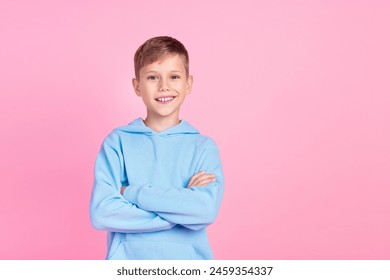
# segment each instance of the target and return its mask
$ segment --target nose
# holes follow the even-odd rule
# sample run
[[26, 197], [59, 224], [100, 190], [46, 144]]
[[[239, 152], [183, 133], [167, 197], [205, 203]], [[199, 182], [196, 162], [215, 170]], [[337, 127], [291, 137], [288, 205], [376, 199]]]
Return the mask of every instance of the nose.
[[169, 88], [167, 83], [165, 79], [160, 79], [159, 91], [169, 91]]

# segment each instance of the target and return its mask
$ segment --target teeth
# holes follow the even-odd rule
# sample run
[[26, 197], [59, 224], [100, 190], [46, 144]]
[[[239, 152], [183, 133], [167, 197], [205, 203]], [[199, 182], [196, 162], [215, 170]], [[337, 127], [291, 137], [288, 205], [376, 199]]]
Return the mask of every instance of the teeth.
[[156, 99], [161, 102], [165, 102], [169, 101], [173, 99], [173, 97], [165, 97], [161, 98]]

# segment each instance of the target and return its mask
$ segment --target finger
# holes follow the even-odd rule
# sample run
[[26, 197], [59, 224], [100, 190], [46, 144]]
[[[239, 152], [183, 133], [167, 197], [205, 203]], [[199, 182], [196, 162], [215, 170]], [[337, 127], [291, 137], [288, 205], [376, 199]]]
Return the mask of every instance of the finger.
[[190, 187], [201, 187], [206, 186], [212, 181], [200, 181], [202, 182], [197, 182], [199, 183], [195, 184], [192, 186]]
[[195, 179], [199, 177], [200, 176], [205, 173], [204, 169], [203, 171], [201, 171], [192, 176], [189, 183], [188, 182], [188, 187], [192, 185]]
[[198, 179], [194, 181], [193, 185], [196, 186], [203, 186], [207, 185], [211, 182], [216, 180], [215, 176], [203, 176], [203, 177]]
[[199, 176], [196, 178], [191, 182], [191, 186], [196, 185], [197, 185], [200, 180], [206, 179], [210, 179], [215, 178], [215, 175], [213, 174], [201, 174], [203, 175]]
[[215, 175], [213, 174], [204, 174], [200, 176], [196, 179], [197, 181], [205, 179], [210, 179], [215, 178]]
[[197, 186], [206, 186], [210, 183], [216, 181], [216, 179], [212, 178], [214, 179], [204, 179], [198, 182]]
[[120, 190], [121, 195], [123, 195], [124, 192], [127, 186], [122, 186]]

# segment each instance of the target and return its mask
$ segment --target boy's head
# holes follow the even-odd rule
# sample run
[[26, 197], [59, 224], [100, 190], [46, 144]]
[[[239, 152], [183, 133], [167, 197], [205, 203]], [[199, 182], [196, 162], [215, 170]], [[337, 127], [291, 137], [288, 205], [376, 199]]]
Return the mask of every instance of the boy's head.
[[160, 36], [149, 39], [140, 46], [137, 50], [134, 56], [134, 60], [135, 74], [136, 78], [139, 79], [139, 71], [144, 65], [152, 63], [161, 59], [168, 55], [179, 55], [183, 61], [186, 72], [187, 78], [189, 74], [189, 58], [188, 53], [186, 49], [182, 43], [176, 39], [168, 36]]
[[179, 109], [184, 100], [186, 95], [190, 93], [192, 88], [193, 78], [189, 73], [188, 65], [189, 60], [187, 51], [181, 42], [176, 39], [166, 36], [152, 38], [148, 40], [137, 49], [134, 58], [135, 72], [136, 78], [131, 79], [136, 95], [142, 98], [147, 110], [147, 117], [145, 121], [151, 126], [151, 122], [161, 123], [161, 120], [166, 120], [170, 123], [177, 123], [179, 119]]

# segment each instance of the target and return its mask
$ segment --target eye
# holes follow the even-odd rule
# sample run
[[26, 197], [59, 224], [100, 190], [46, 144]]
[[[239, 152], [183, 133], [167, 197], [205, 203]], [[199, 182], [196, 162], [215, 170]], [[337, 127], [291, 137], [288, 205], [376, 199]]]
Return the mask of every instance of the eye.
[[157, 76], [153, 75], [147, 76], [147, 79], [150, 80], [156, 80], [157, 78]]
[[180, 79], [180, 76], [178, 75], [173, 75], [172, 74], [171, 79]]

